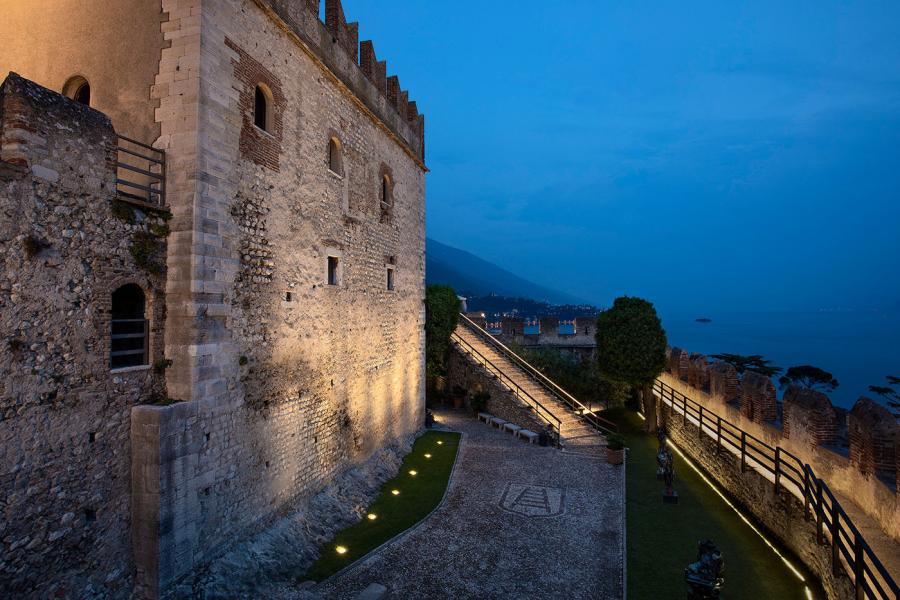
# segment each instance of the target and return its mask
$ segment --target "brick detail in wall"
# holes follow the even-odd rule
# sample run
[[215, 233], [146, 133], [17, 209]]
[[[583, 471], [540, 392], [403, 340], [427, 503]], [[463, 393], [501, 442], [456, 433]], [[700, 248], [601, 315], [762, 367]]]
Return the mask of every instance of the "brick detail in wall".
[[698, 353], [695, 353], [690, 356], [688, 372], [688, 382], [691, 386], [703, 391], [709, 390], [709, 364], [706, 356]]
[[741, 394], [739, 378], [735, 367], [731, 364], [720, 361], [716, 361], [710, 365], [708, 370], [709, 378], [710, 394], [714, 396], [720, 396], [727, 402], [739, 398]]
[[[261, 64], [230, 39], [226, 37], [225, 44], [238, 54], [238, 60], [233, 61], [234, 73], [239, 89], [239, 109], [242, 115], [242, 123], [239, 144], [240, 156], [273, 171], [280, 171], [280, 156], [282, 149], [283, 123], [283, 114], [286, 104], [280, 80]], [[271, 131], [263, 132], [253, 124], [255, 93], [258, 84], [263, 84], [268, 87], [272, 94], [271, 119]]]
[[896, 451], [895, 447], [900, 430], [894, 417], [886, 408], [865, 397], [861, 397], [854, 406], [848, 415], [848, 424], [850, 448], [850, 459], [863, 475], [868, 476], [874, 474], [889, 481], [897, 477]]
[[825, 445], [835, 443], [837, 436], [837, 424], [834, 410], [827, 396], [820, 392], [797, 386], [791, 386], [784, 395], [783, 434], [784, 438], [797, 438], [804, 436], [811, 446]]
[[688, 352], [676, 347], [672, 347], [669, 356], [669, 370], [678, 380], [686, 380], [690, 369], [690, 361]]
[[741, 389], [741, 413], [746, 417], [758, 423], [770, 422], [777, 420], [776, 391], [770, 378], [755, 372], [749, 371], [743, 374]]
[[358, 31], [359, 25], [357, 22], [347, 23], [343, 11], [341, 0], [326, 0], [325, 7], [325, 21], [327, 29], [332, 36], [333, 42], [338, 43], [348, 54], [354, 62], [358, 61], [359, 54]]

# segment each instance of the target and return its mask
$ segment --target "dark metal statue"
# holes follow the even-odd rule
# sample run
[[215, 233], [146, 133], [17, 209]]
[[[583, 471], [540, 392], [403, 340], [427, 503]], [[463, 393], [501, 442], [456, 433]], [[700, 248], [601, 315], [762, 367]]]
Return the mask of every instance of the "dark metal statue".
[[701, 600], [718, 599], [724, 583], [723, 575], [725, 568], [724, 559], [721, 552], [711, 540], [706, 540], [698, 543], [698, 560], [687, 567], [684, 572], [688, 590], [688, 600]]

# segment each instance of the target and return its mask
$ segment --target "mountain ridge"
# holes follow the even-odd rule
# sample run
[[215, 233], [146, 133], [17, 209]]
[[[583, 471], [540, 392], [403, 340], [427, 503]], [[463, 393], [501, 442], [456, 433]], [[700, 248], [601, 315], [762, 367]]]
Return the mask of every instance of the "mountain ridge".
[[492, 294], [514, 297], [528, 298], [553, 304], [592, 304], [585, 299], [535, 283], [467, 251], [444, 244], [426, 236], [426, 283], [431, 284], [443, 284], [452, 286], [461, 296], [486, 296]]

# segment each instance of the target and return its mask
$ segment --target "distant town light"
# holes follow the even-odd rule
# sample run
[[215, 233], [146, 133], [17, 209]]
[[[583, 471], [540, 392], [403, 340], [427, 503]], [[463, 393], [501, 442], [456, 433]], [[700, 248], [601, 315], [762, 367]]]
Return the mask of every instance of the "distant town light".
[[347, 548], [344, 546], [340, 546], [340, 545], [336, 547], [336, 551], [339, 555], [343, 555], [347, 552]]

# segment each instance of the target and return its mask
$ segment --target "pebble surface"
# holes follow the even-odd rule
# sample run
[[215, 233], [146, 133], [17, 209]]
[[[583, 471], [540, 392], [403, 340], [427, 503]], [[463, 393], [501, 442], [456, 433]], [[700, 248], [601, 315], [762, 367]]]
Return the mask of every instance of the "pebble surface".
[[387, 587], [387, 598], [403, 599], [452, 598], [541, 598], [602, 599], [623, 597], [624, 525], [624, 469], [595, 458], [529, 445], [458, 412], [437, 413], [438, 423], [464, 435], [448, 493], [442, 504], [419, 525], [380, 548], [352, 566], [310, 590], [287, 592], [282, 597], [307, 598], [311, 595], [332, 599], [354, 598], [374, 582]]

